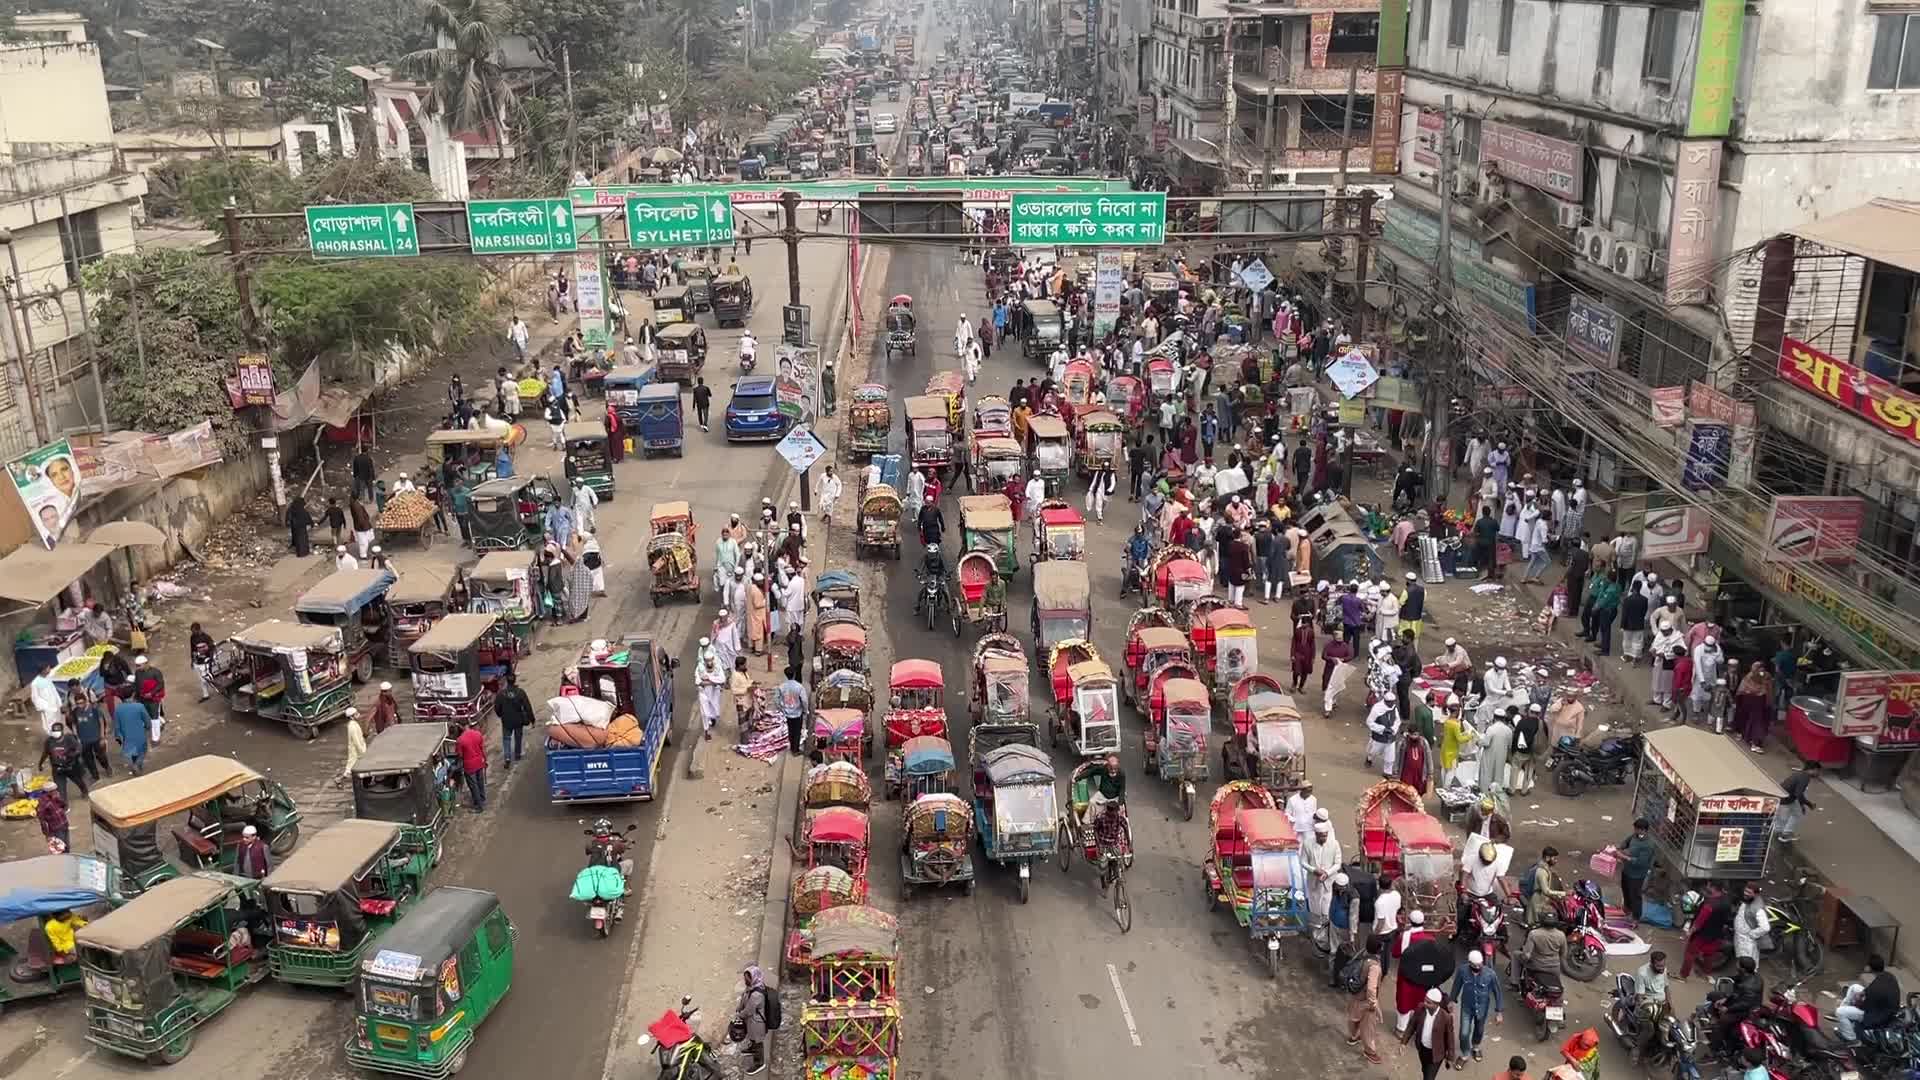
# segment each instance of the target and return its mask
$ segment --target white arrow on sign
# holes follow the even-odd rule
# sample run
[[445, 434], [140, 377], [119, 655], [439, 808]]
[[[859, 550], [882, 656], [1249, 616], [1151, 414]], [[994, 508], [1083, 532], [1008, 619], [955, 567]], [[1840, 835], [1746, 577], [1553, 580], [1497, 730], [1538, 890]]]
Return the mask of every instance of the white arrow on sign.
[[396, 232], [405, 233], [409, 231], [408, 214], [402, 210], [396, 209], [393, 218]]
[[711, 204], [711, 214], [713, 221], [717, 224], [724, 221], [727, 210], [727, 205], [725, 201], [717, 199]]
[[570, 216], [565, 204], [556, 204], [552, 212], [552, 217], [555, 228], [563, 229], [567, 227], [570, 222]]

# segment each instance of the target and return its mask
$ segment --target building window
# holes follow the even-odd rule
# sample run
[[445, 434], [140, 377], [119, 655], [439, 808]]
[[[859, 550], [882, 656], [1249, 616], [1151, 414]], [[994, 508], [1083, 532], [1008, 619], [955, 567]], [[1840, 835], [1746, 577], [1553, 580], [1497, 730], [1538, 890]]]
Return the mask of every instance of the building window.
[[1377, 53], [1378, 46], [1379, 16], [1363, 14], [1359, 15], [1336, 15], [1329, 45], [1329, 53], [1363, 53], [1371, 56]]
[[1619, 9], [1610, 4], [1603, 8], [1598, 51], [1598, 67], [1602, 70], [1611, 72], [1613, 66], [1618, 34]]
[[1467, 38], [1470, 6], [1468, 0], [1450, 0], [1448, 28], [1448, 47], [1459, 48], [1464, 47]]
[[1875, 20], [1875, 34], [1867, 83], [1868, 89], [1887, 90], [1920, 90], [1920, 13], [1878, 15]]
[[102, 258], [103, 248], [96, 210], [86, 210], [61, 219], [59, 230], [62, 250], [68, 281], [75, 284], [79, 284], [82, 267]]
[[1498, 55], [1508, 55], [1511, 51], [1515, 14], [1516, 0], [1500, 0], [1497, 46]]
[[1421, 0], [1419, 39], [1422, 45], [1430, 41], [1432, 9], [1439, 0]]
[[1623, 239], [1651, 242], [1659, 235], [1664, 178], [1658, 169], [1647, 165], [1621, 160], [1616, 171], [1611, 229]]
[[1654, 8], [1649, 11], [1649, 24], [1643, 63], [1644, 78], [1649, 81], [1670, 84], [1674, 78], [1680, 12], [1674, 9]]

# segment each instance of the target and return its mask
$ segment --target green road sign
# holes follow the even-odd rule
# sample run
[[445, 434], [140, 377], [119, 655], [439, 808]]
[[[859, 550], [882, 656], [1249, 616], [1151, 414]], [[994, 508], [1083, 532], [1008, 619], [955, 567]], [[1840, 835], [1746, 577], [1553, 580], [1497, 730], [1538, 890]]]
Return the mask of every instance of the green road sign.
[[1011, 246], [1046, 246], [1159, 245], [1165, 238], [1166, 194], [1161, 192], [1111, 192], [1100, 194], [1013, 194], [1011, 198]]
[[532, 199], [468, 201], [466, 205], [471, 250], [475, 254], [530, 254], [574, 252], [578, 245], [571, 199], [562, 198]]
[[417, 256], [420, 252], [412, 205], [404, 203], [309, 206], [304, 209], [311, 253], [316, 258], [343, 258]]
[[629, 242], [636, 247], [654, 248], [698, 247], [732, 243], [735, 237], [732, 204], [723, 191], [684, 191], [676, 194], [628, 197], [625, 203]]
[[[737, 204], [778, 203], [784, 191], [798, 192], [803, 200], [826, 199], [849, 201], [864, 193], [906, 193], [945, 192], [957, 194], [972, 202], [1005, 202], [1011, 192], [1090, 193], [1130, 191], [1127, 182], [1094, 179], [1002, 176], [998, 177], [858, 178], [795, 183], [751, 182], [698, 189], [704, 193], [719, 192]], [[687, 189], [673, 185], [652, 184], [570, 188], [571, 199], [578, 205], [624, 206], [628, 198], [672, 196], [686, 193]]]

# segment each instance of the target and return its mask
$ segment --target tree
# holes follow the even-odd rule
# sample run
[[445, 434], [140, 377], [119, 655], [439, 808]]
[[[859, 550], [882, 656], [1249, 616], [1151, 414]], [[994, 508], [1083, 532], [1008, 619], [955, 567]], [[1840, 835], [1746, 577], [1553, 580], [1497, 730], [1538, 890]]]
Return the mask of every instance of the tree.
[[435, 37], [435, 45], [403, 56], [401, 66], [429, 83], [427, 110], [443, 119], [454, 133], [483, 129], [502, 124], [515, 97], [499, 58], [498, 36], [504, 13], [494, 0], [430, 0], [424, 11], [424, 25]]
[[218, 230], [223, 226], [224, 209], [231, 197], [244, 212], [274, 212], [292, 210], [300, 205], [299, 184], [287, 174], [285, 165], [248, 157], [214, 156], [187, 163], [180, 175], [177, 200], [180, 208], [206, 228]]
[[704, 69], [717, 58], [725, 43], [722, 31], [724, 19], [732, 17], [732, 8], [723, 6], [718, 0], [653, 0], [650, 15], [643, 27], [642, 37], [671, 44], [677, 48], [683, 63], [695, 68]]
[[507, 0], [506, 26], [509, 31], [526, 35], [544, 60], [557, 72], [562, 66], [562, 51], [565, 46], [577, 80], [582, 73], [616, 70], [626, 31], [623, 21], [628, 7], [620, 0]]

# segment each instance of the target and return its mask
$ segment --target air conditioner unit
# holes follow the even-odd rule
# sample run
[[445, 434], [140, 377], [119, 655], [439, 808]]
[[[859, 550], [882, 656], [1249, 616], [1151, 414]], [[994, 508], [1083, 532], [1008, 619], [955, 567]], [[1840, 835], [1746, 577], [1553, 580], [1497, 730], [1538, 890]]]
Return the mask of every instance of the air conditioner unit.
[[1219, 24], [1215, 23], [1208, 23], [1203, 28], [1203, 36], [1209, 38], [1215, 38], [1220, 36], [1221, 32], [1221, 28]]
[[1652, 267], [1652, 254], [1644, 245], [1628, 242], [1618, 242], [1614, 248], [1610, 262], [1611, 267], [1615, 273], [1632, 280], [1642, 280], [1650, 274]]
[[1566, 202], [1556, 202], [1556, 224], [1563, 229], [1580, 229], [1583, 213], [1583, 209], [1579, 204]]
[[1577, 229], [1576, 242], [1580, 255], [1589, 261], [1602, 266], [1610, 266], [1616, 242], [1612, 234], [1605, 230], [1594, 226], [1582, 226]]

